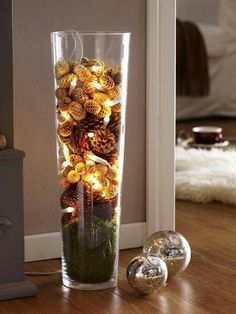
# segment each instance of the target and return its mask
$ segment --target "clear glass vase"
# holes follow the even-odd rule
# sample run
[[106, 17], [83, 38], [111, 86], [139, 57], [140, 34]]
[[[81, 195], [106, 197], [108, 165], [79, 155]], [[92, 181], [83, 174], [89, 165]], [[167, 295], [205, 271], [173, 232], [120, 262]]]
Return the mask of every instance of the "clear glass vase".
[[58, 164], [61, 193], [60, 201], [62, 212], [62, 231], [63, 249], [62, 260], [63, 284], [68, 287], [81, 289], [94, 290], [114, 287], [117, 283], [118, 265], [121, 189], [123, 166], [125, 121], [129, 47], [129, 33], [112, 33], [108, 32], [82, 33], [71, 30], [51, 33], [52, 54], [54, 69], [56, 109], [56, 124], [58, 143]]

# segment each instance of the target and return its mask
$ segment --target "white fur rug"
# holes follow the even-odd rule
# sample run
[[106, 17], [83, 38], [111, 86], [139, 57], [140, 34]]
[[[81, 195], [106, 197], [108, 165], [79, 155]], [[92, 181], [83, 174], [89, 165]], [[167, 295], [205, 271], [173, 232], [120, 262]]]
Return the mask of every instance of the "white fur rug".
[[217, 201], [227, 204], [236, 205], [236, 151], [230, 150], [225, 151], [218, 149], [207, 150], [197, 149], [185, 149], [181, 147], [176, 147], [176, 199], [189, 200], [196, 202], [204, 202], [202, 203]]

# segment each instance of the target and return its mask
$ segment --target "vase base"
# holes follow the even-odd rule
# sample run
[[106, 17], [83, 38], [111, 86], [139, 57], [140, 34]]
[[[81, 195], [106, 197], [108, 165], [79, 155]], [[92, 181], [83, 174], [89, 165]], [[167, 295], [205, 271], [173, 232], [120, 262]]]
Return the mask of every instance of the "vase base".
[[113, 279], [110, 280], [105, 282], [99, 283], [94, 283], [88, 284], [84, 283], [80, 283], [76, 281], [72, 280], [67, 278], [63, 278], [63, 285], [69, 288], [81, 290], [100, 290], [113, 288], [117, 286], [117, 280]]

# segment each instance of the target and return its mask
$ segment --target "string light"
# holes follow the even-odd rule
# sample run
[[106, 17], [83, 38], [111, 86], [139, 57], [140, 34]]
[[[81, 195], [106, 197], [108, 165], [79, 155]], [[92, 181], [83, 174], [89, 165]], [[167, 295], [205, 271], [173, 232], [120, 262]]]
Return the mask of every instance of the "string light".
[[93, 72], [96, 72], [102, 69], [102, 67], [100, 66], [93, 66], [89, 67], [89, 70]]
[[73, 207], [67, 207], [65, 210], [65, 212], [70, 213], [71, 213], [75, 210], [74, 209]]
[[110, 119], [110, 115], [108, 115], [104, 117], [104, 121], [103, 122], [104, 126], [107, 126], [108, 122], [109, 124]]
[[109, 99], [104, 102], [104, 104], [106, 107], [110, 106], [111, 107], [115, 105], [116, 105], [116, 104], [121, 102], [121, 99], [119, 98], [118, 98], [111, 100]]
[[96, 82], [93, 83], [95, 88], [99, 90], [104, 90], [104, 89], [100, 83]]
[[94, 137], [94, 133], [93, 132], [89, 132], [88, 135], [90, 138]]
[[87, 158], [95, 162], [100, 163], [109, 167], [110, 167], [110, 165], [107, 161], [107, 160], [104, 159], [95, 155], [92, 155], [91, 153], [87, 155]]
[[70, 84], [69, 95], [69, 97], [72, 93], [77, 84], [77, 80], [75, 77], [71, 82]]
[[66, 160], [70, 159], [69, 158], [69, 150], [67, 146], [65, 144], [63, 147], [63, 153]]
[[71, 120], [71, 116], [66, 112], [63, 112], [62, 110], [61, 114], [64, 119], [68, 121]]
[[70, 165], [70, 162], [68, 161], [64, 161], [62, 164], [63, 167], [65, 168]]

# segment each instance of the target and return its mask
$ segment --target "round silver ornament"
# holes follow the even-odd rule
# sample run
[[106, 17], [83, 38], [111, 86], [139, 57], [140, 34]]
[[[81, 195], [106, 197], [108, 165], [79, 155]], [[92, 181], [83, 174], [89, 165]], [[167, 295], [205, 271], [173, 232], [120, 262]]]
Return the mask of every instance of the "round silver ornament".
[[167, 266], [161, 259], [156, 256], [151, 254], [147, 255], [148, 254], [142, 254], [142, 255], [134, 257], [130, 262], [127, 268], [127, 277], [128, 281], [133, 288], [142, 294], [149, 294], [156, 291], [160, 290], [163, 286], [165, 286], [168, 274]]
[[145, 243], [143, 249], [143, 253], [150, 254], [154, 254], [161, 258], [166, 264], [168, 269], [168, 274], [169, 278], [173, 277], [183, 271], [188, 267], [191, 257], [191, 249], [188, 242], [180, 233], [173, 231], [161, 231], [155, 233], [148, 238]]

